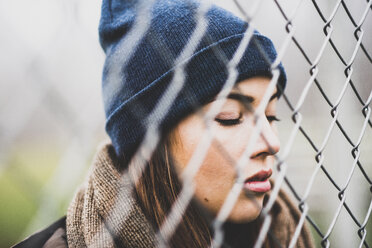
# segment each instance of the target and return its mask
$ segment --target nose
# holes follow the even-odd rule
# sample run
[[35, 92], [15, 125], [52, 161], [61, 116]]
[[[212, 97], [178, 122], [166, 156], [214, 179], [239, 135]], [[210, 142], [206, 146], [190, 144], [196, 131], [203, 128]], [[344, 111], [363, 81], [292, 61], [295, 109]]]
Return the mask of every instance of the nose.
[[263, 120], [261, 132], [259, 137], [255, 146], [254, 152], [252, 153], [251, 158], [257, 158], [263, 156], [264, 158], [270, 155], [273, 155], [279, 152], [280, 148], [280, 142], [277, 133], [276, 129], [273, 124], [270, 123], [265, 116], [262, 116]]

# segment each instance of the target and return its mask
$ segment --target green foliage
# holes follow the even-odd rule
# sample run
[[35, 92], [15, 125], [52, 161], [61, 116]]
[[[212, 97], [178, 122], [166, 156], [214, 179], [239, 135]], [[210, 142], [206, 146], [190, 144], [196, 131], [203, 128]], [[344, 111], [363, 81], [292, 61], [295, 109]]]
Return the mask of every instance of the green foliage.
[[9, 157], [6, 165], [1, 165], [1, 168], [5, 168], [0, 175], [0, 247], [7, 247], [25, 238], [23, 236], [30, 222], [39, 208], [42, 189], [45, 183], [52, 174], [58, 161], [58, 156], [56, 152], [42, 147], [33, 146], [33, 147], [20, 148]]

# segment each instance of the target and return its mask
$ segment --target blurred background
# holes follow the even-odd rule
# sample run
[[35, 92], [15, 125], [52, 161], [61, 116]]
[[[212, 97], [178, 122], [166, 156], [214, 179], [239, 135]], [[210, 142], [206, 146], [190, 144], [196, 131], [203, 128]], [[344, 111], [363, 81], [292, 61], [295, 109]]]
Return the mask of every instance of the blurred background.
[[[64, 215], [69, 202], [78, 186], [82, 183], [98, 145], [107, 138], [104, 129], [104, 115], [100, 92], [102, 67], [104, 62], [104, 54], [98, 43], [98, 27], [101, 0], [0, 0], [0, 178], [0, 247], [8, 247]], [[309, 207], [309, 214], [323, 235], [329, 233], [330, 247], [359, 247], [361, 240], [358, 234], [358, 224], [367, 226], [366, 242], [372, 247], [372, 224], [369, 220], [372, 200], [372, 135], [371, 116], [368, 124], [362, 110], [370, 111], [372, 86], [372, 15], [371, 0], [344, 0], [342, 6], [338, 0], [319, 1], [301, 0], [239, 0], [240, 5], [249, 16], [253, 16], [252, 23], [260, 32], [271, 38], [280, 54], [288, 75], [287, 97], [293, 106], [297, 106], [301, 117], [301, 126], [313, 143], [295, 128], [295, 123], [292, 119], [293, 112], [283, 98], [279, 101], [278, 117], [282, 120], [278, 124], [282, 146], [280, 154], [285, 160], [288, 181]], [[296, 40], [317, 71], [316, 78], [330, 103], [337, 106], [337, 118], [343, 131], [333, 123], [330, 105], [312, 80], [310, 72], [311, 66], [295, 44], [289, 39], [284, 14], [291, 20], [291, 29]], [[326, 20], [330, 20], [331, 38], [345, 63], [336, 54], [323, 31], [325, 25], [314, 4], [315, 2]], [[220, 0], [215, 2], [244, 18], [244, 15], [232, 0]], [[345, 189], [346, 203], [355, 220], [344, 207], [340, 208], [339, 191], [331, 181], [329, 176], [340, 189]], [[346, 65], [351, 65], [351, 79], [359, 96], [353, 91], [344, 73]], [[362, 31], [357, 31], [365, 50], [361, 49], [354, 33], [359, 23]], [[320, 147], [323, 170], [319, 170], [319, 165], [315, 158]], [[352, 155], [353, 146], [358, 148], [360, 167]], [[320, 248], [320, 235], [311, 227]], [[345, 137], [344, 132], [349, 137], [350, 143]]]

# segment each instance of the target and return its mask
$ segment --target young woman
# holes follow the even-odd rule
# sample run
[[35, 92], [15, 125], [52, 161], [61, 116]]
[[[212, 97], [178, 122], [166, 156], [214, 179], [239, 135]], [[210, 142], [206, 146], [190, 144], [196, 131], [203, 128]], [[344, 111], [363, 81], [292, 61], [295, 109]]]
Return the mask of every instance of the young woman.
[[[280, 147], [276, 127], [276, 103], [285, 86], [286, 80], [285, 72], [281, 64], [275, 62], [276, 53], [271, 41], [254, 30], [247, 23], [224, 10], [204, 3], [182, 0], [134, 1], [104, 0], [102, 4], [102, 14], [99, 31], [101, 44], [106, 53], [106, 61], [103, 73], [103, 96], [106, 114], [106, 130], [111, 139], [110, 143], [103, 146], [97, 154], [86, 184], [78, 191], [68, 210], [67, 216], [42, 232], [31, 237], [17, 246], [54, 247], [154, 247], [158, 245], [174, 247], [210, 247], [219, 230], [214, 229], [213, 222], [225, 207], [225, 201], [235, 186], [239, 189], [222, 227], [224, 235], [223, 247], [251, 247], [255, 244], [262, 225], [260, 214], [272, 186], [271, 177], [275, 164], [275, 155]], [[264, 242], [264, 247], [287, 247], [290, 243], [299, 220], [299, 213], [285, 194], [280, 192], [270, 213], [272, 220], [269, 232]], [[308, 229], [305, 225], [297, 239], [296, 247], [313, 247]], [[195, 156], [202, 148], [198, 147], [209, 138], [203, 152]], [[191, 191], [192, 199], [186, 198]], [[186, 175], [192, 175], [192, 182]]]

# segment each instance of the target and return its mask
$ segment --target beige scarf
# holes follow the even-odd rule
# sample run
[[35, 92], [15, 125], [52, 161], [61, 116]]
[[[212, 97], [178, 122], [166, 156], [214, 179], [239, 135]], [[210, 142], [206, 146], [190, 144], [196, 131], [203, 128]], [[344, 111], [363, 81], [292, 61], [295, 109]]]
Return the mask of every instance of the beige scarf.
[[[130, 183], [122, 180], [121, 175], [115, 168], [116, 163], [114, 150], [112, 146], [109, 144], [103, 146], [94, 159], [92, 170], [85, 187], [81, 188], [77, 193], [68, 210], [66, 223], [68, 247], [113, 247], [118, 246], [134, 248], [146, 248], [155, 246], [155, 236], [151, 227], [132, 194]], [[288, 247], [290, 241], [293, 235], [300, 216], [298, 211], [293, 205], [287, 196], [281, 191], [274, 205], [271, 213], [273, 220], [270, 230], [281, 244], [282, 247]], [[304, 226], [298, 239], [296, 246], [300, 248], [314, 247], [308, 227]]]

